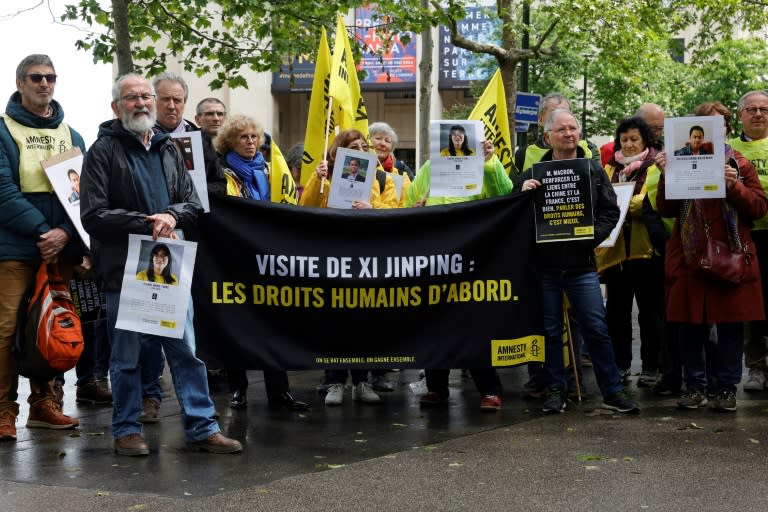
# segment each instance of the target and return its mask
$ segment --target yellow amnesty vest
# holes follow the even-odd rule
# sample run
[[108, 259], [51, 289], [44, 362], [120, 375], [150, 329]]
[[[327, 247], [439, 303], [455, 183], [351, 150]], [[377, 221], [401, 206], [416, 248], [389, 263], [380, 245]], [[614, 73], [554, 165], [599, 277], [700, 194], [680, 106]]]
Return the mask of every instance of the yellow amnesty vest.
[[[625, 227], [622, 228], [614, 246], [595, 249], [598, 272], [619, 264], [628, 259], [649, 259], [655, 254], [650, 239], [647, 228], [642, 218], [642, 203], [651, 185], [648, 180], [653, 172], [659, 173], [654, 163], [647, 170], [647, 176], [640, 193], [633, 195], [625, 221], [630, 226], [629, 255], [627, 251], [625, 236]], [[616, 171], [615, 167], [609, 164], [604, 168], [610, 180]], [[658, 176], [656, 176], [654, 186], [654, 196], [658, 182]]]
[[[755, 168], [762, 187], [768, 194], [768, 138], [749, 141], [744, 141], [739, 137], [727, 141], [732, 147], [732, 148], [739, 152], [752, 163]], [[768, 214], [762, 218], [754, 222], [753, 230], [763, 230], [768, 229]]]
[[[534, 143], [526, 147], [525, 158], [523, 168], [519, 172], [523, 172], [531, 168], [534, 163], [540, 162], [543, 157], [551, 148], [543, 148]], [[584, 158], [591, 159], [593, 155], [589, 148], [586, 140], [580, 140], [578, 145], [585, 151]]]
[[72, 149], [71, 131], [66, 123], [62, 122], [57, 128], [51, 129], [34, 128], [25, 126], [19, 123], [6, 114], [2, 114], [9, 132], [19, 148], [19, 170], [20, 190], [25, 193], [42, 192], [53, 192], [52, 186], [43, 169], [41, 162], [55, 155]]

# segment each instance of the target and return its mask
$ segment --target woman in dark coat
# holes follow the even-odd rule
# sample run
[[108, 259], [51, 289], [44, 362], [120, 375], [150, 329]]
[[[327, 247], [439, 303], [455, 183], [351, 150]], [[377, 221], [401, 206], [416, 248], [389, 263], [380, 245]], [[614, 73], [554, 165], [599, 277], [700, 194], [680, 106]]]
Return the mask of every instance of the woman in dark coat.
[[[743, 322], [764, 319], [763, 304], [759, 271], [750, 232], [752, 222], [768, 213], [768, 203], [753, 165], [743, 156], [726, 144], [725, 151], [725, 169], [726, 199], [671, 200], [666, 198], [664, 174], [659, 181], [657, 202], [659, 213], [666, 217], [678, 217], [667, 245], [665, 264], [667, 304], [667, 322], [678, 323], [680, 346], [687, 392], [678, 403], [681, 408], [694, 409], [707, 404], [707, 378], [704, 347], [709, 337], [710, 325], [715, 323], [718, 337], [714, 375], [718, 383], [718, 390], [714, 405], [717, 410], [733, 412], [736, 408], [735, 391], [741, 377], [744, 338]], [[715, 279], [703, 276], [698, 272], [697, 265], [706, 243], [706, 228], [710, 237], [728, 244], [734, 251], [742, 246], [748, 256], [749, 264], [742, 282], [736, 285], [723, 283]], [[693, 112], [697, 115], [711, 115], [719, 113], [711, 102], [700, 106]], [[664, 173], [666, 155], [662, 152], [657, 159], [657, 164]]]

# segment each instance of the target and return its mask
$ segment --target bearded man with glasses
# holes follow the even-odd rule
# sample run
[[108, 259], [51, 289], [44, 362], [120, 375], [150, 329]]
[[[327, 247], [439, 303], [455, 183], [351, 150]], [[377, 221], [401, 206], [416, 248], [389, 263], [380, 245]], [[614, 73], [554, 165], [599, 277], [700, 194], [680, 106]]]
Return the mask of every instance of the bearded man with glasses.
[[[64, 122], [64, 110], [53, 98], [57, 76], [52, 61], [47, 55], [33, 54], [23, 59], [16, 69], [16, 88], [0, 120], [0, 203], [4, 206], [0, 211], [0, 355], [0, 441], [16, 440], [15, 422], [19, 412], [16, 380], [11, 350], [15, 334], [18, 310], [25, 290], [33, 280], [40, 262], [59, 262], [66, 281], [70, 278], [75, 264], [82, 262], [83, 245], [71, 221], [56, 196], [40, 162], [76, 146], [84, 153], [85, 147], [82, 137]], [[54, 390], [54, 381], [30, 379], [28, 428], [68, 429], [79, 425], [78, 420], [64, 415]]]
[[192, 448], [214, 453], [237, 453], [243, 450], [240, 443], [223, 435], [214, 416], [214, 405], [209, 395], [205, 363], [196, 357], [192, 304], [190, 299], [183, 338], [179, 339], [141, 333], [115, 328], [130, 233], [175, 239], [183, 236], [182, 231], [195, 226], [202, 207], [180, 152], [167, 134], [154, 129], [156, 118], [155, 93], [149, 81], [139, 75], [129, 74], [118, 79], [113, 86], [111, 107], [116, 118], [101, 124], [98, 137], [85, 158], [81, 178], [81, 216], [84, 228], [90, 233], [96, 271], [102, 279], [112, 351], [110, 366], [113, 394], [112, 431], [115, 451], [120, 455], [141, 456], [149, 454], [149, 447], [142, 435], [142, 372], [148, 365], [143, 346], [160, 346], [166, 354], [183, 416], [186, 439]]
[[[763, 188], [768, 194], [768, 91], [756, 90], [745, 93], [739, 100], [737, 113], [743, 129], [739, 137], [729, 140], [731, 146], [749, 160], [754, 165]], [[768, 383], [768, 321], [758, 321], [747, 324], [745, 347], [744, 353], [746, 365], [749, 371], [747, 380], [743, 386], [745, 391], [763, 391]], [[762, 282], [763, 298], [768, 297], [768, 234], [768, 216], [755, 221], [752, 230], [752, 236], [756, 251]], [[764, 302], [765, 311], [768, 316], [768, 308]]]

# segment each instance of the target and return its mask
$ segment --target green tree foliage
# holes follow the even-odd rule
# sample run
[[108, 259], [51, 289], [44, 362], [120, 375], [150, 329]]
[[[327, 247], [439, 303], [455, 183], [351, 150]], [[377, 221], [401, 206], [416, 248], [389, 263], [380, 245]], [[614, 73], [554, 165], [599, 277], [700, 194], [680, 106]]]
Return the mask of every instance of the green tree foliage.
[[[765, 83], [761, 68], [766, 52], [764, 39], [739, 40], [735, 38], [749, 31], [762, 31], [768, 23], [768, 0], [539, 0], [495, 0], [488, 9], [500, 20], [499, 44], [483, 44], [464, 38], [457, 28], [467, 5], [476, 5], [476, 0], [378, 0], [379, 21], [388, 25], [391, 36], [402, 30], [419, 33], [432, 26], [445, 25], [451, 29], [453, 45], [488, 56], [501, 71], [508, 98], [508, 111], [512, 117], [520, 62], [531, 63], [531, 90], [540, 93], [559, 91], [572, 98], [572, 109], [579, 111], [585, 61], [589, 82], [589, 133], [611, 133], [618, 119], [632, 113], [644, 101], [658, 102], [672, 115], [683, 115], [699, 101], [717, 98], [732, 107], [742, 91]], [[199, 76], [210, 73], [214, 76], [211, 88], [246, 86], [241, 70], [274, 71], [297, 56], [314, 56], [320, 25], [333, 31], [335, 14], [363, 4], [364, 0], [322, 1], [318, 0], [112, 0], [112, 10], [101, 7], [99, 0], [81, 0], [68, 7], [64, 19], [79, 19], [104, 30], [87, 35], [78, 45], [92, 52], [97, 60], [111, 62], [122, 47], [128, 63], [120, 63], [119, 73], [133, 68], [150, 75], [166, 68], [167, 59], [176, 59]], [[671, 37], [690, 27], [697, 36], [686, 43], [690, 64], [675, 63], [669, 55]], [[530, 7], [530, 23], [523, 23], [523, 12]], [[121, 32], [121, 20], [128, 29]]]
[[[246, 81], [241, 72], [242, 68], [260, 71], [278, 70], [281, 64], [292, 62], [294, 57], [312, 55], [316, 52], [320, 28], [324, 24], [332, 33], [336, 13], [362, 2], [309, 0], [281, 0], [273, 1], [251, 0], [218, 0], [212, 3], [205, 0], [112, 0], [112, 10], [105, 9], [98, 0], [80, 0], [77, 4], [67, 5], [63, 20], [82, 20], [103, 30], [92, 32], [78, 42], [78, 47], [92, 52], [96, 61], [111, 62], [118, 49], [127, 43], [117, 37], [120, 22], [127, 23], [131, 61], [119, 65], [119, 73], [138, 71], [152, 75], [164, 70], [168, 60], [175, 59], [182, 62], [185, 70], [195, 72], [198, 76], [213, 74], [212, 88], [246, 86]], [[127, 7], [125, 18], [119, 14], [121, 5]]]

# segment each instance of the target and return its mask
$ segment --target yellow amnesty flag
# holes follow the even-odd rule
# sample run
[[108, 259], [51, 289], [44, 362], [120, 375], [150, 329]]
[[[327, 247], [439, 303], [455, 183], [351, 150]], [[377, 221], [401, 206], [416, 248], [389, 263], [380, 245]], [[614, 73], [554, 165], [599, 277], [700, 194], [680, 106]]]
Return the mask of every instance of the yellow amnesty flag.
[[338, 105], [341, 110], [341, 114], [338, 124], [342, 130], [354, 128], [362, 132], [368, 139], [368, 118], [348, 37], [342, 15], [337, 15], [337, 26], [332, 59], [329, 94], [333, 99], [334, 104]]
[[297, 187], [283, 155], [273, 138], [271, 145], [270, 180], [270, 195], [272, 202], [285, 203], [296, 205], [298, 201]]
[[328, 141], [332, 141], [335, 135], [336, 121], [339, 109], [335, 107], [331, 113], [330, 123], [327, 123], [329, 96], [328, 92], [329, 88], [331, 65], [331, 56], [325, 29], [323, 26], [317, 55], [314, 74], [304, 141], [304, 151], [302, 159], [301, 184], [305, 185], [323, 157], [325, 149], [325, 131], [327, 126], [329, 132]]
[[510, 171], [513, 165], [513, 148], [510, 135], [506, 98], [500, 69], [497, 69], [478, 102], [469, 116], [468, 120], [479, 120], [483, 122], [485, 139], [493, 142], [496, 154], [506, 170]]

